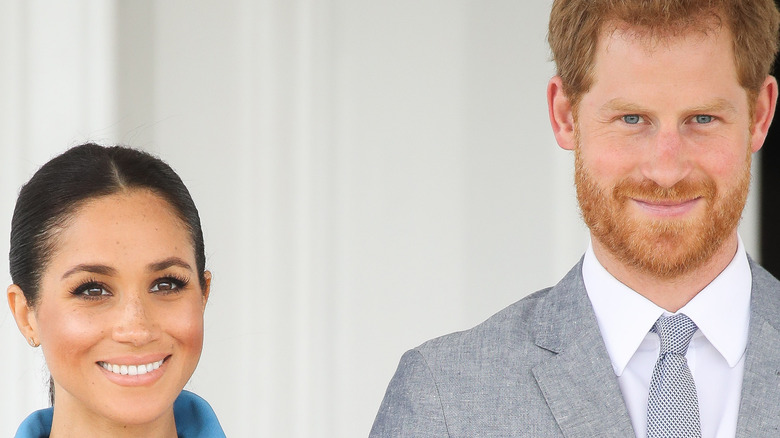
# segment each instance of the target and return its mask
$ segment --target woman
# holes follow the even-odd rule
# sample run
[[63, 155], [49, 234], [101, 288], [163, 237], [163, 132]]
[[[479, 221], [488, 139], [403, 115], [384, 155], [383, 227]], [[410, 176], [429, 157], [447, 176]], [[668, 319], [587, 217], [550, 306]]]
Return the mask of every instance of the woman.
[[10, 253], [10, 269], [13, 283], [8, 289], [8, 302], [19, 329], [32, 347], [41, 347], [51, 374], [50, 389], [52, 407], [32, 414], [21, 425], [15, 437], [111, 436], [116, 437], [225, 437], [214, 413], [206, 401], [182, 389], [196, 368], [202, 349], [204, 312], [209, 293], [211, 274], [205, 270], [204, 244], [198, 212], [182, 180], [167, 164], [149, 154], [132, 149], [85, 144], [71, 149], [45, 164], [20, 191], [12, 221]]

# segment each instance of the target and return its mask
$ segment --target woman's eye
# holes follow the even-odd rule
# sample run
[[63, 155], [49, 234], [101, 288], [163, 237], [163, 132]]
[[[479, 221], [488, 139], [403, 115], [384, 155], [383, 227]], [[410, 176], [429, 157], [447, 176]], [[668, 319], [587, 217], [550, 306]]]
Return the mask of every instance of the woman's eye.
[[709, 115], [697, 115], [694, 117], [694, 121], [699, 124], [706, 124], [711, 123], [714, 119], [714, 117]]
[[82, 292], [83, 295], [94, 296], [108, 295], [107, 291], [101, 287], [93, 287], [87, 289]]
[[642, 121], [642, 117], [638, 115], [632, 114], [630, 115], [626, 115], [622, 116], [622, 120], [626, 123], [632, 125], [640, 123]]
[[110, 294], [102, 285], [94, 284], [86, 284], [76, 289], [73, 293], [75, 295], [87, 298], [97, 298], [110, 295]]
[[178, 291], [183, 285], [180, 281], [172, 279], [164, 279], [158, 281], [151, 287], [150, 292], [162, 292], [164, 293]]

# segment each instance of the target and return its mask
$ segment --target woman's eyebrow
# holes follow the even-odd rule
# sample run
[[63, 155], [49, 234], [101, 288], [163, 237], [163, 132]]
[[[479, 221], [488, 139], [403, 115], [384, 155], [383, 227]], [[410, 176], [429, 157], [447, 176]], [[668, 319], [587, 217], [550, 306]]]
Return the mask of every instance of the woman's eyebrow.
[[[79, 272], [87, 272], [101, 275], [114, 276], [119, 272], [114, 268], [106, 265], [96, 264], [79, 264], [65, 272], [62, 277], [63, 280]], [[148, 265], [147, 270], [153, 272], [161, 271], [173, 266], [176, 266], [191, 270], [192, 266], [180, 258], [176, 257], [171, 257], [161, 261], [152, 263]]]
[[105, 265], [95, 264], [79, 264], [69, 270], [63, 274], [62, 278], [63, 280], [72, 275], [79, 272], [86, 272], [104, 275], [113, 276], [117, 274], [117, 270], [111, 267]]
[[156, 272], [161, 271], [173, 266], [177, 266], [185, 269], [192, 270], [192, 267], [186, 262], [180, 258], [176, 257], [171, 257], [164, 260], [157, 262], [152, 263], [148, 265], [147, 269], [152, 272]]

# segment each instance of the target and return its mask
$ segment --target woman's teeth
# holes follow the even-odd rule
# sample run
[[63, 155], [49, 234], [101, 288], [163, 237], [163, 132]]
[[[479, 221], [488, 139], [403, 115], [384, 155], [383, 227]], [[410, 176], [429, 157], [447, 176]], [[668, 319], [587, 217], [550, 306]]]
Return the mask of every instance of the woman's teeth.
[[143, 365], [121, 365], [111, 364], [104, 362], [98, 362], [98, 364], [108, 371], [116, 374], [125, 375], [142, 375], [157, 369], [161, 366], [165, 359]]

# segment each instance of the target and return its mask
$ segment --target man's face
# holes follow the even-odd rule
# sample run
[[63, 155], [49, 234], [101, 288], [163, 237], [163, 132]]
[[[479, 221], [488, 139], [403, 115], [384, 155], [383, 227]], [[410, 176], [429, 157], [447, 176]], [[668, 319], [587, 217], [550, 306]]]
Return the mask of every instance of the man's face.
[[626, 28], [601, 35], [594, 66], [592, 88], [581, 98], [575, 123], [576, 185], [582, 215], [596, 241], [623, 265], [660, 278], [673, 278], [697, 268], [712, 257], [726, 239], [735, 235], [749, 187], [751, 154], [761, 146], [751, 141], [752, 124], [747, 93], [739, 84], [728, 29], [721, 29], [706, 33], [696, 32], [666, 40], [657, 41], [637, 36]]

